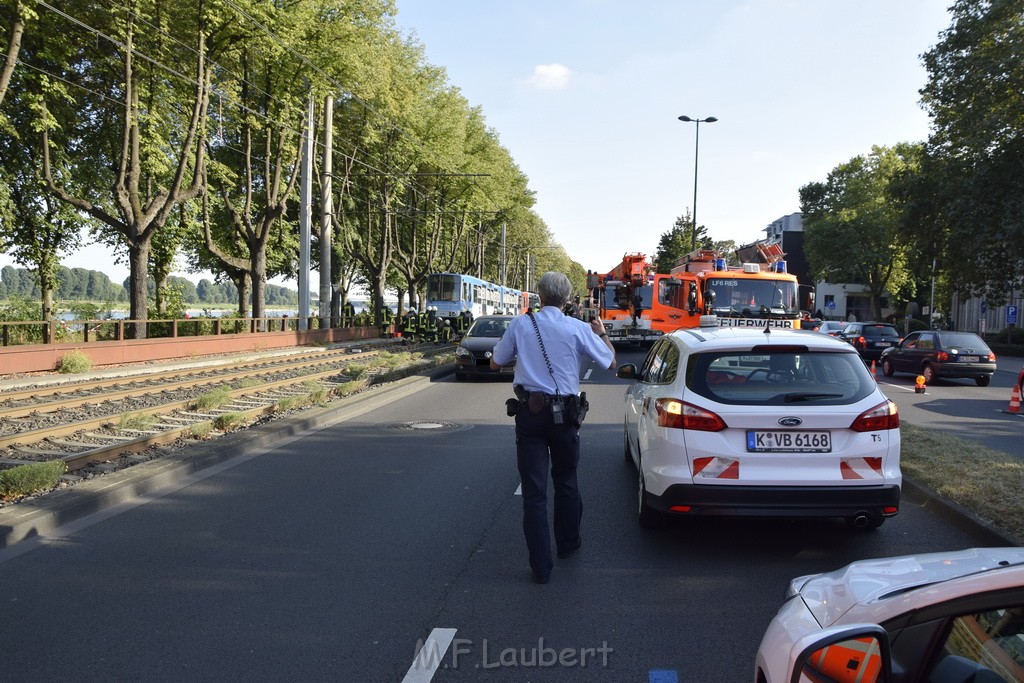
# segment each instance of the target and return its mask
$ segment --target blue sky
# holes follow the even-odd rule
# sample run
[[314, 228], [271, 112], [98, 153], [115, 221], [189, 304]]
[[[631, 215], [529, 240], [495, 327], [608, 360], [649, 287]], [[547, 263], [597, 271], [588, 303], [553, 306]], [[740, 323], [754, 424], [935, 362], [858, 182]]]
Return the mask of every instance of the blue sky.
[[[948, 0], [638, 0], [398, 0], [398, 27], [424, 44], [428, 61], [443, 68], [471, 105], [478, 106], [528, 178], [537, 198], [536, 210], [571, 257], [585, 267], [605, 272], [627, 252], [641, 251], [653, 255], [658, 239], [693, 203], [695, 125], [678, 121], [677, 116], [718, 117], [718, 123], [700, 125], [697, 218], [715, 240], [755, 241], [770, 221], [799, 210], [798, 187], [824, 178], [833, 167], [875, 146], [927, 139], [929, 120], [919, 105], [918, 91], [927, 79], [920, 57], [949, 25]], [[64, 266], [101, 269], [118, 282], [128, 274], [103, 247], [88, 247], [63, 259]], [[0, 267], [11, 260], [0, 254]]]
[[398, 24], [425, 45], [428, 61], [443, 67], [471, 104], [479, 105], [537, 194], [536, 210], [573, 259], [600, 272], [612, 268], [626, 251], [654, 252], [660, 236], [693, 204], [695, 124], [678, 122], [677, 116], [718, 117], [718, 122], [700, 125], [697, 216], [713, 238], [749, 242], [764, 236], [763, 229], [776, 218], [799, 210], [799, 186], [824, 178], [837, 165], [878, 145], [927, 139], [929, 120], [917, 102], [927, 76], [919, 58], [948, 26], [947, 0], [642, 0], [634, 3], [606, 0], [398, 0]]

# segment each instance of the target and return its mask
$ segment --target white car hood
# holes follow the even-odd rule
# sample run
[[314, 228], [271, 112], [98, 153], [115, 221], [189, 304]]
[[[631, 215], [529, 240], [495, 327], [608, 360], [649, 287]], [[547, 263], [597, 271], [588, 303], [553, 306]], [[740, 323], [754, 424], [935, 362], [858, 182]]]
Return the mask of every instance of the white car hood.
[[1024, 548], [981, 548], [952, 552], [934, 553], [858, 561], [835, 571], [794, 579], [790, 586], [791, 592], [799, 595], [822, 628], [828, 628], [854, 605], [868, 603], [923, 586], [1010, 565], [1024, 563]]

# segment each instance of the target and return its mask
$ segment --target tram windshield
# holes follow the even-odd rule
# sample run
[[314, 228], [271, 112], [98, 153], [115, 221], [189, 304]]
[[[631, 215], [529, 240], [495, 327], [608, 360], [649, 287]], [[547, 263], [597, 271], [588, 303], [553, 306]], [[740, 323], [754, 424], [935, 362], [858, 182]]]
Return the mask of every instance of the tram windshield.
[[427, 299], [433, 301], [446, 301], [451, 302], [459, 300], [459, 279], [457, 275], [449, 274], [432, 274], [428, 276], [427, 289]]

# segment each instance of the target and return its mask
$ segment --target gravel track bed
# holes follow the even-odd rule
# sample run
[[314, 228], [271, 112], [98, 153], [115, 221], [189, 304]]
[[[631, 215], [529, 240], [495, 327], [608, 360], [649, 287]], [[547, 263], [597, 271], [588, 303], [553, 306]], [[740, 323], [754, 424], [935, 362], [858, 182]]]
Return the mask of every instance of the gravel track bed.
[[[169, 392], [156, 391], [151, 395], [116, 401], [109, 401], [49, 415], [33, 415], [22, 418], [4, 418], [0, 427], [0, 434], [20, 432], [99, 417], [111, 417], [111, 421], [102, 427], [89, 430], [96, 438], [83, 432], [59, 438], [55, 441], [102, 445], [110, 444], [102, 437], [111, 436], [126, 438], [143, 436], [119, 429], [115, 423], [124, 413], [137, 413], [169, 403], [189, 400], [208, 392], [218, 385], [210, 385], [199, 388]], [[127, 454], [112, 460], [92, 463], [63, 476], [56, 488], [8, 501], [0, 501], [1, 508], [42, 498], [55, 491], [126, 468], [177, 453], [223, 435], [220, 430], [212, 429], [201, 436], [182, 436], [172, 443], [151, 447], [142, 452]], [[346, 364], [361, 363], [365, 359], [339, 359], [300, 371], [282, 372], [260, 379], [264, 382], [322, 372], [334, 365], [338, 365], [338, 375], [327, 379], [342, 382], [351, 379], [342, 374]], [[262, 415], [242, 428], [253, 427], [289, 417], [306, 410], [308, 405], [288, 410], [278, 410]], [[26, 454], [13, 448], [0, 449], [0, 460], [27, 462], [52, 459], [52, 456]], [[44, 451], [70, 453], [80, 452], [88, 446], [73, 447], [47, 441], [26, 447]], [[390, 382], [374, 382], [372, 387], [368, 386], [342, 397], [329, 393], [322, 406], [372, 390]], [[429, 351], [437, 349], [421, 348], [403, 348], [402, 351]], [[151, 363], [139, 364], [125, 364], [126, 368], [137, 368]], [[53, 386], [47, 383], [41, 377], [40, 386]], [[161, 417], [173, 416], [175, 412], [170, 411]], [[418, 368], [430, 367], [430, 362]], [[258, 394], [258, 387], [254, 387], [254, 395]], [[371, 371], [367, 378], [376, 374]], [[1, 469], [9, 464], [0, 464]]]
[[[19, 418], [5, 418], [0, 425], [0, 437], [102, 417], [118, 418], [127, 413], [135, 413], [155, 408], [170, 403], [195, 399], [220, 386], [232, 386], [230, 381], [223, 383], [170, 391], [162, 391], [155, 385], [154, 393], [117, 400], [103, 401], [103, 391], [96, 394], [97, 403], [53, 412], [39, 413]], [[331, 364], [325, 366], [269, 373], [259, 378], [260, 384], [270, 382], [306, 376], [329, 368]], [[344, 367], [345, 361], [335, 361], [339, 368]], [[0, 450], [0, 458], [8, 457]]]

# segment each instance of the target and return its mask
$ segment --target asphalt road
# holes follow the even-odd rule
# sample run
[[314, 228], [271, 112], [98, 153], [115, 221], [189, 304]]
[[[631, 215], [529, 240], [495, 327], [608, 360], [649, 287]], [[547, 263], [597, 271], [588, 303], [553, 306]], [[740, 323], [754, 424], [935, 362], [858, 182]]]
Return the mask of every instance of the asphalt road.
[[[686, 520], [652, 532], [637, 527], [634, 510], [635, 471], [622, 460], [622, 380], [588, 367], [591, 411], [582, 431], [583, 548], [573, 558], [557, 561], [550, 585], [531, 582], [522, 533], [511, 419], [503, 415], [508, 381], [457, 383], [450, 376], [371, 414], [331, 425], [255, 455], [240, 457], [148, 498], [83, 520], [49, 543], [24, 542], [0, 553], [2, 679], [45, 680], [636, 681], [751, 681], [755, 651], [791, 577], [836, 568], [856, 559], [971, 547], [979, 540], [906, 500], [900, 515], [875, 532], [854, 531], [838, 521]], [[419, 641], [447, 645], [438, 661], [413, 664]]]
[[914, 393], [915, 375], [897, 372], [891, 379], [882, 375], [880, 366], [876, 365], [876, 375], [884, 393], [898, 405], [901, 419], [916, 426], [945, 432], [1024, 458], [1024, 416], [1007, 414], [1011, 393], [1022, 363], [1020, 358], [1000, 358], [991, 384], [987, 387], [978, 387], [973, 379], [945, 379], [927, 387], [925, 395]]

